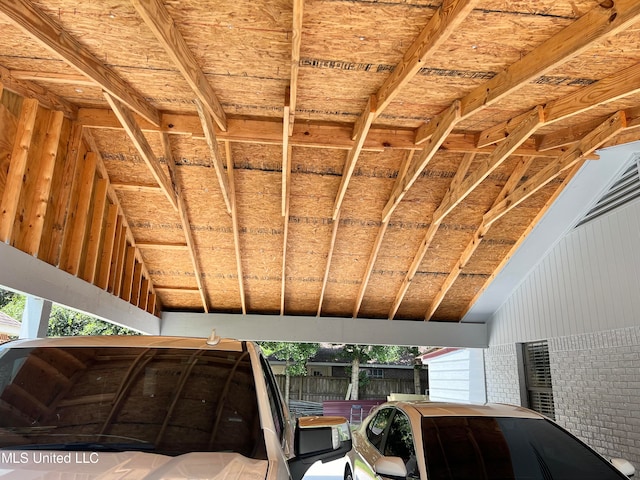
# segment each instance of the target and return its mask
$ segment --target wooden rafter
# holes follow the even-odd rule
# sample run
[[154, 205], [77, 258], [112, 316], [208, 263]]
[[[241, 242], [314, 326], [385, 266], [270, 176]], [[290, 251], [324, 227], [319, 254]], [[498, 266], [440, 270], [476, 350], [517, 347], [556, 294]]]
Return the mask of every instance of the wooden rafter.
[[236, 259], [236, 269], [238, 277], [240, 299], [241, 303], [242, 313], [246, 315], [246, 298], [244, 286], [244, 278], [242, 264], [242, 255], [240, 243], [239, 229], [237, 207], [235, 192], [234, 169], [233, 159], [231, 153], [230, 142], [225, 141], [225, 151], [229, 184], [229, 195], [231, 203], [231, 214], [234, 243], [234, 247]]
[[[283, 246], [282, 263], [281, 286], [281, 291], [280, 314], [284, 315], [285, 310], [286, 266], [289, 222], [289, 211], [290, 203], [287, 199], [285, 206], [285, 209], [283, 217]], [[287, 175], [286, 182], [288, 184], [286, 188], [288, 192], [290, 189], [290, 175]], [[291, 158], [292, 152], [291, 153], [292, 147], [288, 146], [288, 157]]]
[[341, 181], [334, 206], [332, 217], [335, 220], [338, 216], [346, 191], [365, 140], [374, 118], [376, 111], [376, 99], [375, 95], [370, 95], [367, 105], [363, 113], [355, 124], [352, 136], [356, 143], [353, 148], [349, 151], [344, 167]]
[[[544, 116], [546, 124], [550, 124], [604, 104], [631, 95], [640, 91], [640, 63], [632, 66], [575, 91], [549, 103], [544, 106]], [[520, 118], [516, 117], [508, 122], [503, 122], [481, 132], [478, 137], [477, 146], [482, 147], [505, 139]]]
[[210, 311], [208, 296], [202, 280], [202, 273], [197, 250], [191, 229], [191, 224], [186, 206], [183, 197], [181, 183], [175, 171], [176, 166], [171, 147], [170, 139], [168, 134], [164, 133], [161, 137], [163, 148], [165, 161], [167, 164], [170, 178], [176, 194], [178, 210], [187, 247], [191, 260], [197, 285], [202, 301], [203, 307], [206, 314]]
[[522, 244], [527, 237], [538, 223], [551, 207], [554, 202], [580, 169], [586, 161], [585, 156], [577, 162], [563, 181], [525, 229], [521, 235], [501, 261], [497, 267], [489, 276], [483, 285], [468, 304], [461, 316], [461, 318], [465, 316], [478, 299], [486, 290], [490, 284], [509, 261]]
[[304, 5], [304, 0], [293, 0], [292, 44], [291, 63], [290, 83], [288, 92], [289, 96], [288, 101], [289, 110], [284, 117], [284, 122], [287, 126], [288, 136], [292, 135], [294, 126], [297, 102], [297, 92], [298, 76], [302, 35], [302, 29]]
[[96, 185], [94, 191], [94, 198], [93, 211], [88, 231], [87, 246], [84, 265], [84, 269], [81, 276], [85, 280], [91, 283], [94, 283], [98, 266], [98, 262], [100, 254], [99, 248], [103, 230], [105, 213], [107, 206], [107, 196], [109, 184], [109, 180], [105, 178], [101, 178], [96, 181]]
[[[425, 320], [429, 321], [454, 283], [477, 249], [482, 241], [488, 229], [483, 223], [476, 230], [471, 240], [465, 248], [456, 264], [443, 283], [431, 303], [425, 315]], [[517, 164], [512, 173], [493, 203], [494, 206], [508, 196], [515, 189], [525, 173], [528, 169], [535, 157], [523, 157]]]
[[340, 212], [338, 212], [338, 217], [335, 219], [333, 219], [333, 225], [331, 238], [329, 248], [327, 255], [327, 259], [323, 279], [317, 313], [318, 318], [321, 314], [322, 307], [327, 284], [336, 240], [337, 236], [338, 228], [340, 220]]
[[[441, 220], [436, 220], [434, 215], [426, 233], [396, 295], [388, 316], [389, 320], [394, 318], [407, 291], [420, 265], [440, 226]], [[463, 158], [450, 185], [450, 190], [457, 190], [462, 183], [468, 171], [475, 156], [474, 154], [466, 154]]]
[[456, 101], [450, 107], [445, 114], [438, 120], [439, 124], [435, 126], [434, 133], [427, 143], [415, 162], [412, 162], [404, 176], [398, 178], [388, 201], [383, 211], [382, 218], [383, 222], [388, 221], [397, 206], [433, 157], [460, 118], [460, 103]]
[[460, 203], [489, 175], [511, 155], [512, 155], [519, 145], [535, 131], [544, 121], [542, 114], [542, 107], [538, 106], [526, 115], [513, 130], [507, 139], [499, 144], [498, 148], [471, 174], [463, 181], [455, 191], [447, 191], [442, 202], [434, 214], [434, 220], [439, 222]]
[[155, 125], [160, 125], [160, 119], [158, 111], [152, 106], [133, 88], [97, 59], [89, 50], [56, 24], [53, 20], [38, 8], [26, 0], [0, 0], [0, 11], [25, 33], [36, 40], [42, 45], [92, 80], [104, 90], [124, 104], [141, 115]]
[[[350, 150], [346, 160], [341, 182], [334, 206], [333, 219], [337, 218], [355, 166], [373, 122], [391, 102], [403, 86], [407, 84], [418, 72], [423, 66], [426, 59], [431, 55], [448, 39], [455, 29], [466, 17], [472, 11], [477, 0], [447, 0], [434, 14], [406, 52], [401, 61], [386, 80], [376, 94], [370, 96], [366, 106], [354, 126], [352, 138], [356, 143]], [[443, 136], [433, 141], [430, 148], [425, 148], [419, 163], [425, 165], [440, 147], [442, 142], [451, 131], [456, 122], [456, 118], [446, 117], [442, 123], [450, 122], [442, 129]], [[393, 207], [386, 208], [383, 217], [383, 222], [388, 222], [391, 212], [399, 202], [415, 179], [409, 178], [409, 186], [399, 185], [399, 190], [394, 190], [394, 194], [400, 196]], [[460, 113], [456, 104], [452, 109]]]
[[77, 117], [78, 107], [58, 95], [54, 94], [48, 90], [27, 78], [22, 78], [16, 74], [16, 72], [8, 69], [0, 65], [0, 83], [4, 84], [4, 88], [25, 97], [35, 99], [44, 107], [62, 112], [66, 118], [74, 119]]
[[290, 103], [289, 86], [285, 90], [285, 101], [283, 117], [282, 146], [282, 197], [281, 201], [282, 215], [285, 216], [288, 209], [289, 195], [289, 186], [291, 171], [291, 156], [292, 152], [289, 147], [289, 124], [288, 119], [290, 115]]
[[425, 60], [441, 46], [464, 20], [477, 4], [477, 0], [446, 0], [438, 10], [436, 10], [426, 25], [404, 55], [400, 63], [396, 65], [392, 73], [385, 81], [376, 94], [378, 109], [377, 116], [387, 107], [403, 86], [407, 84], [418, 72], [424, 65]]
[[222, 196], [226, 206], [228, 214], [232, 212], [232, 207], [230, 193], [229, 179], [224, 169], [224, 163], [220, 154], [216, 134], [211, 117], [200, 102], [196, 99], [196, 104], [199, 116], [201, 121], [204, 134], [210, 152], [213, 165], [220, 187]]
[[[554, 68], [569, 61], [596, 43], [616, 34], [634, 24], [640, 16], [640, 3], [634, 0], [620, 0], [603, 2], [536, 47], [523, 57], [489, 80], [475, 88], [461, 99], [461, 118], [465, 119], [474, 113], [494, 103]], [[430, 123], [419, 128], [416, 132], [416, 143], [423, 143], [434, 133], [434, 126]]]
[[170, 15], [160, 0], [131, 0], [133, 5], [146, 24], [156, 37], [160, 44], [180, 71], [200, 102], [214, 119], [219, 128], [224, 131], [227, 129], [225, 113], [214, 91]]
[[[389, 223], [387, 220], [386, 222], [382, 222], [380, 227], [364, 274], [356, 300], [352, 316], [356, 318], [360, 309], [368, 284], [384, 238]], [[412, 161], [415, 151], [413, 149], [407, 153], [399, 170], [398, 177], [404, 177]]]
[[626, 118], [624, 112], [620, 111], [613, 115], [603, 123], [583, 138], [579, 143], [569, 150], [555, 162], [549, 165], [528, 180], [499, 203], [493, 206], [491, 210], [484, 215], [483, 221], [486, 226], [490, 226], [496, 221], [559, 175], [563, 171], [573, 167], [585, 155], [593, 151], [619, 132], [626, 126]]
[[176, 194], [170, 181], [161, 166], [146, 138], [129, 109], [108, 93], [105, 92], [105, 96], [113, 111], [120, 121], [123, 127], [136, 148], [138, 152], [149, 169], [174, 209], [178, 209]]

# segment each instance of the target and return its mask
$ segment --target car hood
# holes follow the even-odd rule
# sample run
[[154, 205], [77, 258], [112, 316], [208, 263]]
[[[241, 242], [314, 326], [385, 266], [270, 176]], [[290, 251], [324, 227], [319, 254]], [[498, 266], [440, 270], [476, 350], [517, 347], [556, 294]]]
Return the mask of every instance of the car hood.
[[135, 478], [141, 480], [194, 479], [265, 479], [268, 465], [267, 460], [254, 460], [235, 453], [220, 453], [196, 452], [174, 457], [141, 452], [99, 452], [20, 450], [0, 450], [0, 479], [5, 480], [58, 480], [74, 478], [81, 478], [89, 480], [114, 480]]

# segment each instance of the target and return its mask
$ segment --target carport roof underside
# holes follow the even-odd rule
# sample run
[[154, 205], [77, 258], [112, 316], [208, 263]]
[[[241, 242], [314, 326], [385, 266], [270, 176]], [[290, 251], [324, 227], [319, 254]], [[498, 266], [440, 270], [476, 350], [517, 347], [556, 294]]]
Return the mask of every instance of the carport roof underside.
[[0, 80], [4, 87], [0, 109], [0, 190], [2, 201], [1, 240], [150, 312], [210, 312], [460, 322], [582, 165], [597, 160], [595, 149], [640, 140], [640, 4], [637, 0], [435, 1], [304, 0], [56, 1], [0, 0]]

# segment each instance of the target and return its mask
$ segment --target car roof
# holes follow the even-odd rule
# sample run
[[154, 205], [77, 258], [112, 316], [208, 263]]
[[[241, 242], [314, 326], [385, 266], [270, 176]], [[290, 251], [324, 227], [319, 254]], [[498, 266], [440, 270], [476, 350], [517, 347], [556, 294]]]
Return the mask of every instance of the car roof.
[[388, 402], [382, 405], [394, 405], [406, 411], [413, 411], [424, 417], [447, 416], [472, 416], [495, 417], [507, 417], [530, 418], [542, 419], [545, 417], [538, 413], [522, 407], [504, 404], [469, 404], [442, 402], [418, 401], [400, 401], [396, 402]]
[[230, 351], [241, 351], [246, 350], [246, 342], [233, 339], [219, 339], [218, 343], [214, 345], [208, 344], [205, 338], [138, 335], [108, 336], [85, 336], [51, 337], [36, 339], [15, 340], [4, 344], [0, 348], [24, 348], [47, 347], [144, 347], [219, 350]]

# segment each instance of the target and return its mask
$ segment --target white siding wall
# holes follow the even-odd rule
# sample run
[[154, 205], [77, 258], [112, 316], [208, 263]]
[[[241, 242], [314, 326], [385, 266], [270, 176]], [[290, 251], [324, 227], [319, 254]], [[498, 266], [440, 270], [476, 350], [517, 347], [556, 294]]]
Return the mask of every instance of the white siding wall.
[[482, 403], [486, 401], [483, 352], [479, 349], [462, 349], [435, 358], [428, 361], [429, 369], [429, 398], [433, 401], [448, 401], [468, 403]]
[[489, 325], [489, 348], [486, 353], [487, 400], [519, 403], [518, 389], [516, 343], [548, 339], [555, 412], [557, 421], [605, 455], [625, 457], [640, 468], [640, 201], [619, 209], [574, 230], [565, 237], [546, 255], [495, 314]]
[[496, 313], [489, 326], [490, 345], [498, 345], [608, 330], [640, 325], [640, 202], [635, 202], [576, 229], [563, 238], [530, 274], [514, 293]]

